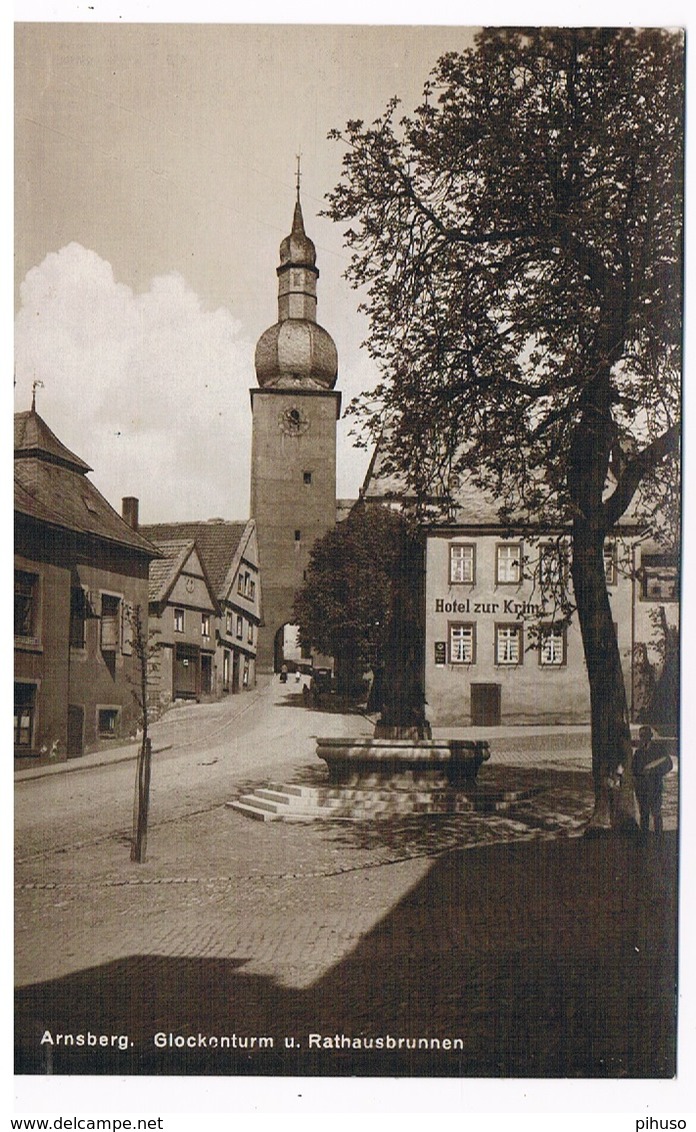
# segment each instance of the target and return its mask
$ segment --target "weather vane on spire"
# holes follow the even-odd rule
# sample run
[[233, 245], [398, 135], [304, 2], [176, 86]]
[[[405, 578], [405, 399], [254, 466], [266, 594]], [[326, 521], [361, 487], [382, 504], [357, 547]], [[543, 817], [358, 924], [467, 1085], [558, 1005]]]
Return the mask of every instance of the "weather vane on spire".
[[32, 412], [36, 412], [36, 388], [44, 388], [44, 384], [42, 380], [38, 379], [34, 379], [32, 386]]
[[297, 166], [296, 179], [296, 184], [297, 200], [300, 201], [300, 192], [301, 170], [301, 152], [296, 155]]

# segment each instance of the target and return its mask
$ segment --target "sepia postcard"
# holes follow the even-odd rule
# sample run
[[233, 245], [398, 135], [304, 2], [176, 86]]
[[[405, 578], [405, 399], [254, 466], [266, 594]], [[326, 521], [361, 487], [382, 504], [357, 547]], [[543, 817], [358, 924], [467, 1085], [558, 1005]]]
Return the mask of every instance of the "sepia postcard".
[[486, 1105], [526, 1108], [519, 1083], [559, 1089], [544, 1111], [632, 1111], [641, 1129], [686, 1127], [688, 1070], [680, 1033], [690, 980], [680, 948], [681, 710], [685, 29], [652, 23], [588, 27], [364, 23], [150, 22], [18, 19], [14, 26], [14, 503], [14, 1079], [24, 1112], [44, 1087], [83, 1088], [95, 1114], [107, 1090], [157, 1088], [157, 1112], [195, 1077], [215, 1089], [276, 1081], [322, 1082], [340, 1098], [357, 1081], [387, 1081], [406, 1098], [415, 1084], [489, 1089]]

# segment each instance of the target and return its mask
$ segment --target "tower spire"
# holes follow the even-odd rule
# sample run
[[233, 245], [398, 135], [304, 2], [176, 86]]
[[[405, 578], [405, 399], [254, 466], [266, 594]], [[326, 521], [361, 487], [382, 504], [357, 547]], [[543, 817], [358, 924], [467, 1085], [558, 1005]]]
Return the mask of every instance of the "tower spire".
[[278, 321], [266, 330], [257, 343], [255, 361], [257, 379], [261, 387], [285, 387], [330, 390], [336, 383], [338, 362], [336, 348], [332, 338], [316, 321], [318, 270], [315, 245], [305, 232], [300, 199], [301, 171], [301, 153], [296, 155], [296, 197], [291, 232], [280, 243], [280, 263], [276, 269], [278, 280]]
[[44, 384], [42, 380], [38, 379], [34, 379], [32, 386], [32, 404], [31, 409], [32, 413], [36, 413], [36, 391], [38, 387], [43, 388]]

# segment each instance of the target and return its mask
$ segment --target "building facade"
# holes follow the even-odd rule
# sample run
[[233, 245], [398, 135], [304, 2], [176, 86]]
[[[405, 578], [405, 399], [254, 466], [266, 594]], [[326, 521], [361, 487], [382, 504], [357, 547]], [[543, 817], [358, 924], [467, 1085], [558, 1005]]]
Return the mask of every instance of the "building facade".
[[[500, 724], [587, 724], [590, 719], [589, 687], [579, 625], [575, 616], [566, 624], [560, 602], [561, 573], [569, 570], [569, 543], [566, 531], [521, 525], [516, 528], [501, 523], [496, 502], [472, 483], [458, 482], [448, 522], [431, 522], [423, 527], [425, 561], [423, 671], [427, 717], [433, 726], [494, 726]], [[654, 545], [630, 516], [605, 543], [605, 571], [632, 722], [648, 719], [676, 726], [678, 694], [679, 558]], [[408, 508], [409, 503], [393, 473], [382, 473], [379, 452], [375, 454], [362, 491], [365, 504]]]
[[298, 192], [291, 233], [281, 242], [278, 275], [278, 320], [260, 338], [256, 348], [255, 365], [258, 387], [250, 389], [252, 413], [251, 513], [256, 522], [260, 564], [264, 580], [263, 620], [259, 632], [258, 657], [259, 670], [268, 672], [281, 667], [284, 626], [291, 622], [294, 594], [301, 587], [313, 543], [336, 524], [336, 424], [340, 411], [340, 394], [333, 389], [337, 379], [337, 350], [331, 337], [316, 321], [316, 285], [319, 274], [314, 245], [306, 235]]
[[155, 548], [107, 503], [87, 477], [90, 467], [58, 440], [35, 410], [15, 415], [15, 605], [14, 750], [16, 766], [76, 756], [135, 734], [140, 719], [135, 693], [140, 685], [139, 659], [133, 647], [134, 617], [147, 622], [149, 563], [159, 555]]
[[194, 540], [176, 539], [156, 543], [162, 557], [151, 565], [149, 599], [150, 668], [148, 683], [151, 702], [158, 713], [175, 699], [192, 699], [198, 701], [213, 694], [214, 686], [215, 634], [219, 608]]
[[[192, 683], [195, 667], [191, 655], [185, 656], [185, 649], [197, 648], [199, 660], [196, 694], [188, 693], [189, 698], [220, 698], [226, 694], [249, 690], [256, 685], [256, 660], [262, 597], [255, 520], [240, 522], [213, 520], [145, 525], [140, 530], [170, 558], [169, 571], [161, 562], [153, 563], [151, 574], [151, 616], [160, 619], [159, 661], [163, 668], [160, 681], [160, 698], [162, 705], [185, 694], [184, 676]], [[180, 680], [176, 674], [177, 652], [180, 656]]]

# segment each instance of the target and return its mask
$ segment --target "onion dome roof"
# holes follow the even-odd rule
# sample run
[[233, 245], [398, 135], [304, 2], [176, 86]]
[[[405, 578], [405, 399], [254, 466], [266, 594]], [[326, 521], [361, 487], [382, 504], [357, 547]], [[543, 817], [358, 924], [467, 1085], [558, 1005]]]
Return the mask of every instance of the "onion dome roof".
[[291, 387], [301, 383], [305, 388], [332, 389], [337, 379], [338, 365], [337, 349], [333, 340], [326, 330], [318, 324], [309, 320], [291, 318], [274, 324], [263, 333], [257, 344], [255, 356], [256, 374], [259, 386]]

